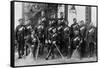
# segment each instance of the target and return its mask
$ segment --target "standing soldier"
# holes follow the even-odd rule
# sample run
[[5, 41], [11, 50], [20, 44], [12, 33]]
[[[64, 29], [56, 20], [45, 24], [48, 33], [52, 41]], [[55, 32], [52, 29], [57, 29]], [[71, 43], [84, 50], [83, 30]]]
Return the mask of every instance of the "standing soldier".
[[60, 18], [58, 20], [58, 26], [61, 26], [62, 24], [63, 28], [66, 24], [65, 25], [64, 15], [62, 11], [60, 14]]
[[70, 28], [67, 23], [63, 30], [64, 31], [64, 35], [63, 39], [64, 43], [64, 51], [65, 51], [67, 56], [69, 57], [70, 51], [70, 47], [71, 49], [70, 44]]
[[85, 57], [86, 55], [86, 48], [87, 44], [86, 35], [86, 25], [85, 25], [83, 20], [81, 21], [80, 22], [80, 32], [82, 40], [83, 41], [81, 45], [81, 57]]
[[42, 53], [39, 54], [43, 54], [44, 44], [45, 43], [44, 38], [44, 27], [42, 23], [41, 23], [36, 27], [35, 31], [38, 38], [38, 43], [40, 48], [41, 46], [40, 50], [41, 48], [40, 52]]
[[52, 13], [48, 21], [49, 24], [47, 28], [47, 38], [46, 42], [48, 46], [47, 45], [48, 51], [51, 45], [51, 42], [52, 30], [53, 27], [57, 25], [54, 24], [56, 23], [55, 18], [53, 14]]
[[19, 59], [20, 57], [21, 59], [24, 54], [24, 50], [25, 42], [24, 35], [25, 37], [24, 33], [25, 35], [25, 28], [23, 19], [19, 19], [19, 23], [20, 23], [16, 28], [16, 37], [18, 44], [18, 49]]
[[[80, 54], [81, 49], [81, 45], [82, 41], [81, 37], [79, 33], [79, 31], [75, 30], [75, 32], [74, 30], [75, 34], [71, 41], [72, 50], [71, 48], [72, 54], [76, 53], [74, 54], [79, 54], [81, 60], [81, 52]], [[75, 50], [79, 52], [77, 53], [73, 52], [76, 51]]]
[[[47, 26], [48, 24], [47, 19], [45, 13], [46, 12], [42, 10], [41, 13], [41, 17], [39, 19], [39, 24], [42, 24], [44, 28], [43, 31], [44, 29], [44, 38], [43, 41], [44, 39], [44, 43], [47, 37]], [[44, 44], [45, 46], [45, 43]]]
[[71, 35], [70, 33], [71, 41], [71, 47], [70, 58], [71, 56], [75, 50], [78, 50], [80, 56], [80, 52], [81, 46], [80, 46], [82, 42], [82, 41], [80, 33], [79, 25], [78, 24], [76, 18], [74, 18], [73, 21], [74, 22], [71, 26]]
[[87, 32], [87, 36], [88, 48], [87, 46], [88, 52], [88, 57], [93, 57], [94, 53], [94, 50], [96, 46], [96, 29], [93, 25], [89, 25], [89, 27]]
[[85, 25], [83, 20], [79, 22], [82, 24], [80, 25], [79, 26], [81, 35], [84, 40], [86, 36], [86, 25]]
[[[53, 13], [51, 13], [51, 15], [48, 21], [49, 24], [47, 28], [47, 40], [50, 45], [50, 43], [49, 42], [51, 37], [51, 33], [52, 27], [55, 27], [56, 29], [57, 25], [57, 21], [55, 17], [55, 14]], [[49, 48], [49, 45], [48, 46]]]
[[63, 39], [64, 35], [64, 31], [63, 30], [66, 25], [65, 22], [63, 12], [60, 13], [60, 19], [59, 17], [57, 25], [58, 37], [58, 44], [60, 47], [60, 49], [63, 53], [64, 49], [63, 50], [64, 47], [64, 40]]
[[39, 25], [41, 23], [45, 26], [43, 27], [47, 27], [48, 23], [47, 25], [47, 20], [45, 14], [45, 12], [43, 11], [41, 11], [41, 17], [39, 19]]

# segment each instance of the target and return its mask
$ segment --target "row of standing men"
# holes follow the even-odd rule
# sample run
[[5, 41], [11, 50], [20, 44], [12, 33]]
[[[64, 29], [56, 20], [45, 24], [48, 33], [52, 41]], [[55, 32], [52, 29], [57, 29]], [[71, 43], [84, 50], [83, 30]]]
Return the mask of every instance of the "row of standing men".
[[24, 55], [24, 51], [26, 51], [26, 55], [30, 54], [28, 53], [28, 49], [32, 49], [33, 56], [36, 57], [37, 51], [38, 49], [39, 51], [39, 52], [42, 56], [44, 53], [45, 46], [47, 49], [48, 55], [47, 53], [46, 59], [47, 59], [51, 56], [53, 58], [54, 58], [55, 50], [56, 48], [57, 50], [62, 57], [65, 55], [66, 56], [69, 58], [71, 58], [72, 55], [75, 49], [76, 50], [79, 52], [80, 58], [85, 57], [89, 57], [93, 56], [96, 52], [96, 44], [97, 46], [96, 41], [97, 41], [96, 32], [96, 27], [94, 27], [90, 25], [88, 29], [86, 25], [80, 25], [77, 23], [77, 19], [75, 18], [73, 19], [73, 23], [69, 28], [68, 24], [69, 23], [65, 21], [63, 17], [63, 15], [61, 18], [57, 19], [53, 15], [49, 18], [51, 19], [48, 19], [44, 16], [39, 19], [39, 24], [37, 25], [33, 28], [32, 29], [32, 25], [30, 23], [26, 25], [23, 25], [23, 19], [21, 19], [19, 20], [20, 24], [21, 25], [17, 26], [16, 31], [16, 37], [19, 57], [20, 58]]

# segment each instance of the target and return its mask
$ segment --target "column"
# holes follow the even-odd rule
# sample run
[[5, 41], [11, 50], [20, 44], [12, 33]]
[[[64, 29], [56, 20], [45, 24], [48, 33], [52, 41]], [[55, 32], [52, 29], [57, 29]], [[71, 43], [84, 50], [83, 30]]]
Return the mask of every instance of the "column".
[[86, 13], [85, 11], [86, 15], [86, 23], [88, 26], [91, 22], [91, 7], [90, 6], [86, 6]]

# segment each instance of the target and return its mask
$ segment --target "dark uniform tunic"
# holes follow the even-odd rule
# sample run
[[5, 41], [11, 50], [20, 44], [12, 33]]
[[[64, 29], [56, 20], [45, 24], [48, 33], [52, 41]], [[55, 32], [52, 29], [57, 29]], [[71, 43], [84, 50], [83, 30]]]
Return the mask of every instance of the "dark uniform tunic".
[[44, 33], [44, 41], [45, 41], [47, 37], [47, 33], [48, 21], [46, 17], [40, 17], [39, 22], [40, 20], [40, 24], [42, 24], [44, 28], [43, 27]]
[[64, 37], [64, 27], [66, 26], [65, 22], [63, 18], [59, 18], [61, 19], [58, 19], [57, 27], [57, 31], [58, 37], [57, 36], [58, 42], [56, 43], [60, 46], [60, 50], [63, 51], [64, 49], [63, 50], [64, 46], [64, 39], [63, 41]]
[[74, 30], [75, 31], [76, 30], [80, 31], [78, 23], [75, 23], [71, 25], [71, 32], [70, 37], [73, 38], [75, 34]]
[[84, 25], [80, 26], [80, 33], [83, 39], [85, 39], [86, 35], [86, 27], [87, 26]]
[[87, 38], [88, 44], [88, 48], [87, 48], [89, 53], [88, 53], [90, 58], [91, 57], [92, 57], [94, 53], [94, 51], [96, 47], [96, 28], [94, 27], [90, 27], [89, 31], [88, 29]]
[[33, 56], [35, 59], [36, 55], [36, 51], [38, 46], [38, 41], [37, 36], [34, 32], [34, 35], [33, 33], [31, 34], [32, 40], [32, 47], [31, 45], [32, 49]]
[[38, 38], [38, 45], [39, 43], [41, 48], [40, 49], [40, 53], [42, 56], [45, 43], [44, 32], [44, 27], [42, 23], [38, 25], [35, 31]]
[[71, 40], [71, 49], [70, 58], [73, 53], [75, 49], [76, 50], [77, 48], [78, 52], [80, 52], [81, 46], [80, 46], [82, 41], [80, 31], [78, 23], [75, 23], [71, 25], [71, 35], [70, 33]]
[[36, 29], [36, 31], [35, 31], [40, 41], [40, 43], [44, 44], [42, 43], [44, 43], [43, 38], [44, 40], [44, 26], [41, 24], [39, 24]]

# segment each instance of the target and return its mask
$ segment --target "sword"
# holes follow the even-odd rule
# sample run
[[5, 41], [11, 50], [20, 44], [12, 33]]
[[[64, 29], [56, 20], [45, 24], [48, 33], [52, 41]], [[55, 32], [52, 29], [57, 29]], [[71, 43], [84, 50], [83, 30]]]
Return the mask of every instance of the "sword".
[[57, 50], [62, 58], [63, 60], [64, 58], [64, 57], [60, 51], [56, 44], [55, 45], [55, 46]]
[[39, 44], [38, 45], [36, 53], [36, 60], [37, 60], [39, 52], [40, 45], [40, 41], [38, 37], [36, 36]]

